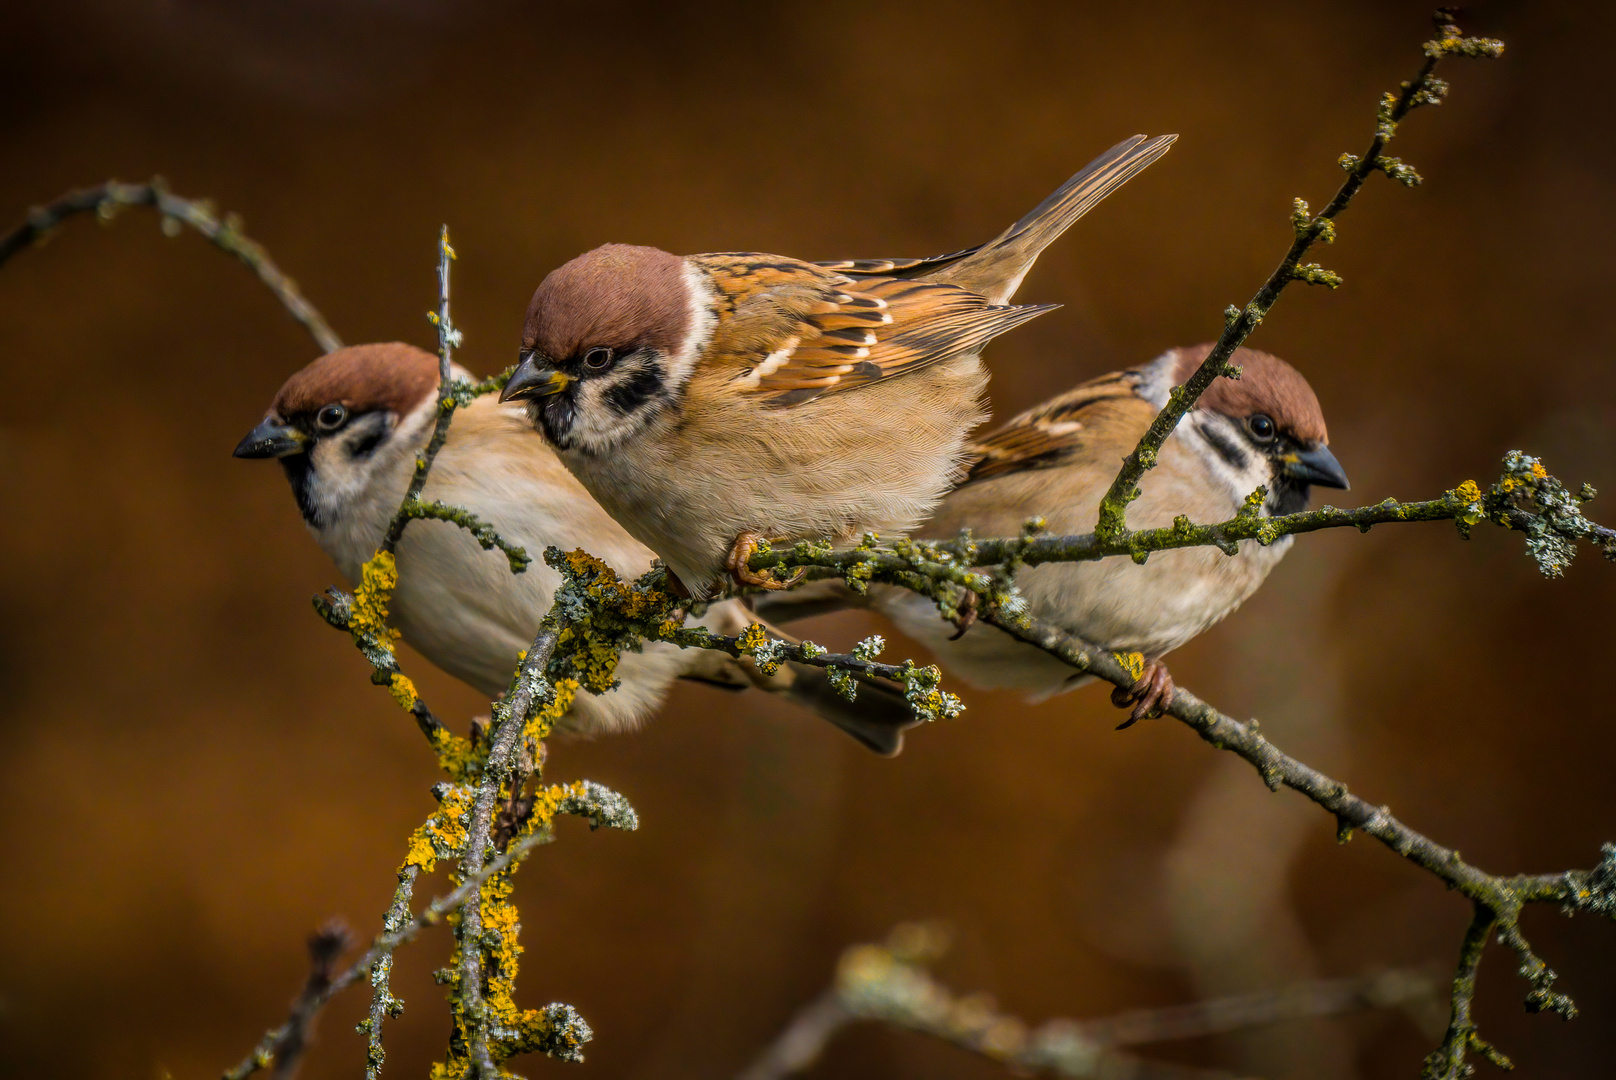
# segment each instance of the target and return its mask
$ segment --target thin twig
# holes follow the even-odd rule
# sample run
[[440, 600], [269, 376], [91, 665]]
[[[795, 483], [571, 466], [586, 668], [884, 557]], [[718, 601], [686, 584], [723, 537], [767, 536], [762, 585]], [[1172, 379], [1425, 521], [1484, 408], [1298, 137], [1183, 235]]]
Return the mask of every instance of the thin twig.
[[453, 524], [469, 533], [484, 550], [499, 549], [506, 557], [512, 574], [524, 573], [531, 561], [524, 548], [507, 540], [493, 527], [468, 510], [437, 501], [412, 498], [405, 501], [400, 508], [396, 519], [400, 528], [410, 520], [433, 520]]
[[838, 1032], [859, 1018], [844, 1006], [836, 987], [831, 987], [798, 1012], [779, 1035], [738, 1075], [737, 1080], [778, 1080], [804, 1071], [815, 1063]]
[[[357, 1028], [367, 1039], [366, 1080], [377, 1080], [386, 1057], [381, 1033], [385, 1020], [400, 1015], [404, 1003], [392, 994], [390, 979], [394, 957], [389, 953], [377, 959], [370, 972], [369, 980], [374, 990], [367, 1018]], [[408, 917], [413, 888], [421, 867], [407, 862], [398, 872], [398, 881], [393, 900], [383, 921], [383, 933], [394, 933], [403, 926]]]
[[946, 947], [946, 936], [933, 924], [900, 925], [884, 944], [855, 946], [843, 952], [833, 986], [798, 1013], [779, 1036], [740, 1075], [740, 1080], [778, 1080], [811, 1067], [839, 1030], [856, 1021], [876, 1021], [935, 1037], [1005, 1064], [1020, 1073], [1050, 1072], [1073, 1077], [1112, 1075], [1204, 1078], [1223, 1074], [1155, 1063], [1121, 1052], [1121, 1048], [1221, 1033], [1302, 1018], [1336, 1015], [1372, 1008], [1400, 1007], [1413, 1014], [1436, 997], [1431, 979], [1408, 971], [1390, 971], [1362, 977], [1315, 980], [1272, 991], [1229, 997], [1162, 1009], [1137, 1010], [1091, 1021], [1051, 1020], [1036, 1028], [1001, 1012], [986, 995], [958, 996], [930, 975], [924, 965], [938, 958]]
[[283, 273], [263, 247], [241, 232], [242, 222], [234, 213], [218, 217], [209, 202], [182, 198], [171, 193], [160, 176], [145, 184], [129, 184], [113, 180], [100, 185], [68, 192], [47, 204], [30, 209], [24, 222], [0, 238], [0, 265], [23, 249], [42, 243], [63, 220], [75, 214], [94, 210], [101, 221], [108, 222], [123, 208], [131, 206], [153, 206], [161, 215], [164, 234], [177, 236], [182, 226], [189, 226], [250, 268], [315, 340], [324, 353], [341, 348], [343, 343], [320, 314], [302, 295], [295, 281]]
[[[359, 981], [382, 959], [418, 935], [422, 929], [436, 925], [443, 920], [447, 913], [458, 908], [489, 879], [505, 871], [525, 858], [532, 849], [551, 840], [549, 833], [541, 830], [525, 837], [512, 844], [504, 854], [487, 863], [450, 892], [431, 901], [423, 911], [404, 922], [395, 930], [378, 935], [369, 950], [353, 964], [331, 980], [327, 988], [313, 997], [310, 1003], [311, 1012], [319, 1010], [338, 993]], [[265, 1034], [251, 1054], [223, 1074], [223, 1080], [241, 1080], [274, 1061], [274, 1050], [291, 1028], [291, 1021]]]
[[284, 1033], [271, 1052], [275, 1061], [274, 1080], [291, 1080], [311, 1039], [316, 1015], [325, 995], [331, 987], [333, 966], [350, 941], [348, 931], [339, 921], [333, 921], [311, 935], [308, 942], [311, 970], [304, 988], [294, 1005]]
[[439, 379], [437, 408], [434, 427], [426, 448], [416, 459], [415, 469], [404, 497], [380, 545], [381, 551], [394, 552], [405, 528], [412, 516], [407, 509], [419, 502], [434, 460], [446, 441], [456, 405], [452, 375], [452, 351], [461, 343], [462, 335], [453, 325], [450, 313], [450, 264], [456, 257], [450, 244], [447, 224], [440, 227], [438, 276], [439, 282], [439, 299], [437, 312], [429, 312], [428, 317], [437, 329], [439, 341]]
[[1497, 921], [1496, 916], [1481, 906], [1477, 906], [1460, 948], [1460, 955], [1451, 989], [1449, 1025], [1439, 1048], [1426, 1057], [1422, 1071], [1424, 1077], [1463, 1077], [1471, 1071], [1465, 1063], [1466, 1051], [1475, 1050], [1495, 1065], [1506, 1070], [1513, 1068], [1513, 1063], [1479, 1036], [1471, 1012], [1480, 960]]
[[[1458, 852], [1437, 843], [1398, 820], [1385, 805], [1375, 806], [1349, 793], [1346, 785], [1287, 755], [1262, 736], [1255, 721], [1246, 723], [1225, 715], [1180, 686], [1163, 712], [1188, 725], [1213, 747], [1234, 753], [1252, 765], [1272, 791], [1289, 786], [1333, 814], [1342, 843], [1359, 830], [1433, 875], [1473, 903], [1477, 923], [1497, 928], [1502, 941], [1518, 954], [1522, 974], [1533, 985], [1526, 1002], [1533, 1011], [1548, 1009], [1570, 1017], [1576, 1010], [1569, 998], [1552, 990], [1556, 975], [1533, 951], [1519, 929], [1519, 911], [1528, 903], [1561, 902], [1567, 911], [1586, 910], [1616, 918], [1612, 897], [1616, 849], [1606, 848], [1604, 861], [1593, 869], [1502, 877], [1487, 873], [1464, 861]], [[1120, 687], [1133, 686], [1136, 676], [1115, 654], [1092, 646], [1042, 620], [1026, 617], [1013, 622], [994, 610], [983, 613], [981, 619], [1081, 670]], [[1454, 1080], [1466, 1074], [1463, 1062], [1468, 1048], [1503, 1059], [1476, 1035], [1468, 1008], [1475, 991], [1475, 968], [1479, 955], [1468, 936], [1453, 984], [1454, 1017], [1440, 1050], [1431, 1057], [1446, 1062], [1445, 1071], [1426, 1071], [1433, 1080]]]
[[1334, 287], [1342, 283], [1340, 277], [1317, 266], [1304, 266], [1301, 261], [1316, 242], [1333, 243], [1335, 218], [1345, 210], [1371, 173], [1380, 170], [1408, 185], [1420, 182], [1417, 173], [1401, 162], [1381, 155], [1400, 122], [1413, 108], [1439, 103], [1447, 91], [1447, 83], [1433, 77], [1436, 66], [1444, 56], [1497, 57], [1503, 53], [1502, 43], [1485, 39], [1466, 39], [1452, 20], [1452, 13], [1444, 8], [1435, 15], [1439, 39], [1424, 44], [1425, 59], [1414, 79], [1404, 83], [1398, 96], [1386, 95], [1381, 105], [1375, 134], [1364, 156], [1344, 155], [1340, 162], [1349, 174], [1333, 198], [1319, 214], [1310, 216], [1306, 202], [1295, 199], [1293, 216], [1294, 240], [1284, 258], [1244, 309], [1228, 308], [1222, 335], [1189, 381], [1171, 391], [1168, 401], [1125, 461], [1101, 502], [1095, 532], [1102, 537], [1116, 537], [1126, 530], [1126, 506], [1139, 495], [1138, 485], [1145, 471], [1155, 466], [1162, 444], [1215, 378], [1236, 376], [1237, 370], [1228, 363], [1233, 353], [1264, 319], [1284, 288], [1294, 279]]

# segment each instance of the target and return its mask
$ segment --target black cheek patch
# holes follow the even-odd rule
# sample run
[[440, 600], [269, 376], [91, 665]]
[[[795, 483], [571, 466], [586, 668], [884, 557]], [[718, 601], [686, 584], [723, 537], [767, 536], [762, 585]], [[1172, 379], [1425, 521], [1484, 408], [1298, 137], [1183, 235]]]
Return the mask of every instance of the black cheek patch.
[[1307, 507], [1310, 497], [1310, 485], [1277, 474], [1273, 482], [1274, 489], [1269, 498], [1270, 512], [1276, 515], [1284, 515], [1300, 512]]
[[606, 403], [620, 415], [629, 415], [644, 406], [647, 402], [663, 393], [663, 383], [658, 371], [648, 368], [641, 368], [603, 392], [603, 397]]
[[386, 435], [385, 429], [371, 433], [350, 447], [350, 456], [356, 459], [365, 458], [371, 455]]
[[312, 465], [308, 453], [298, 453], [281, 457], [279, 461], [285, 472], [291, 487], [300, 512], [305, 521], [312, 526], [318, 526], [317, 514], [311, 497]]
[[551, 442], [556, 446], [565, 447], [576, 417], [576, 406], [571, 392], [563, 392], [538, 400], [532, 408], [538, 422]]
[[1243, 473], [1249, 466], [1249, 460], [1245, 451], [1215, 424], [1208, 423], [1201, 429], [1210, 446], [1234, 469]]

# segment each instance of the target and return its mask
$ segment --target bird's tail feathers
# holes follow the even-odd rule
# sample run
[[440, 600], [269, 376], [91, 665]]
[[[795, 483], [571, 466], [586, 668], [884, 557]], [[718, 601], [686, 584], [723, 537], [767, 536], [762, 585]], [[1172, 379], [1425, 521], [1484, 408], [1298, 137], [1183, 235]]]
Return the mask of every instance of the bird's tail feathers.
[[995, 239], [924, 276], [929, 280], [955, 284], [987, 297], [994, 304], [1006, 304], [1043, 250], [1092, 208], [1167, 152], [1178, 136], [1166, 135], [1150, 138], [1138, 134], [1119, 143], [1084, 167], [1041, 203]]

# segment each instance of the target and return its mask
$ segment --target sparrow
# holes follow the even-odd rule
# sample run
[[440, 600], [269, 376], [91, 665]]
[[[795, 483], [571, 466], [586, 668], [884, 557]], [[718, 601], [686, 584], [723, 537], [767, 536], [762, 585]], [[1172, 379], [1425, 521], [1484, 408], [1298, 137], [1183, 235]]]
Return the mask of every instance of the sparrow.
[[574, 476], [628, 532], [658, 554], [691, 597], [705, 600], [737, 584], [780, 589], [789, 584], [746, 567], [759, 543], [820, 539], [848, 545], [867, 533], [905, 533], [925, 519], [962, 473], [967, 433], [984, 419], [982, 352], [989, 340], [1052, 309], [1052, 305], [1011, 305], [1006, 302], [1042, 250], [1096, 203], [1166, 152], [1175, 137], [1133, 137], [1105, 152], [1031, 213], [986, 245], [927, 260], [866, 260], [821, 264], [766, 253], [675, 255], [650, 247], [607, 243], [553, 270], [537, 288], [526, 312], [519, 363], [500, 400], [531, 401], [531, 415]]
[[[978, 536], [1016, 536], [1026, 521], [1040, 516], [1057, 535], [1092, 532], [1100, 502], [1121, 464], [1166, 402], [1170, 390], [1188, 379], [1210, 352], [1210, 344], [1172, 349], [1142, 367], [1102, 376], [1027, 411], [972, 444], [969, 472], [916, 535], [925, 538], [953, 538], [966, 528]], [[1230, 520], [1261, 487], [1261, 515], [1287, 514], [1306, 508], [1312, 486], [1348, 489], [1348, 478], [1329, 448], [1326, 425], [1317, 397], [1302, 374], [1279, 357], [1243, 347], [1232, 358], [1242, 375], [1215, 380], [1168, 438], [1127, 515], [1133, 530], [1170, 526], [1180, 514], [1199, 524]], [[1232, 557], [1211, 546], [1156, 552], [1142, 566], [1124, 558], [1026, 567], [1015, 579], [1031, 613], [1098, 647], [1143, 656], [1143, 672], [1132, 687], [1115, 691], [1113, 702], [1132, 709], [1127, 724], [1154, 714], [1173, 697], [1174, 685], [1162, 657], [1223, 619], [1255, 591], [1292, 545], [1288, 535], [1266, 546], [1248, 540]], [[1017, 688], [1037, 701], [1090, 681], [1061, 662], [989, 625], [976, 624], [962, 634], [924, 597], [888, 586], [872, 602], [939, 657], [944, 669], [981, 688]]]
[[[439, 359], [404, 343], [349, 346], [319, 358], [286, 380], [264, 419], [235, 447], [235, 457], [279, 459], [305, 522], [320, 547], [350, 582], [359, 581], [361, 565], [374, 555], [402, 498], [436, 419]], [[391, 600], [391, 621], [409, 644], [437, 666], [492, 699], [500, 695], [551, 603], [560, 575], [538, 559], [516, 576], [501, 553], [485, 551], [461, 528], [435, 521], [416, 521], [405, 531], [396, 551], [400, 578]], [[583, 548], [630, 580], [651, 568], [653, 553], [622, 530], [570, 474], [519, 406], [505, 406], [484, 395], [457, 411], [422, 496], [467, 509], [529, 551]], [[809, 708], [879, 753], [895, 754], [913, 717], [900, 692], [865, 683], [853, 703], [840, 698], [821, 669], [787, 664], [773, 677], [762, 676], [752, 664], [718, 652], [647, 642], [640, 653], [623, 653], [616, 671], [619, 688], [603, 695], [582, 691], [558, 728], [586, 735], [634, 729], [660, 705], [676, 678], [690, 679], [738, 689], [756, 685]], [[716, 633], [733, 636], [757, 620], [735, 600], [712, 605], [698, 621]]]

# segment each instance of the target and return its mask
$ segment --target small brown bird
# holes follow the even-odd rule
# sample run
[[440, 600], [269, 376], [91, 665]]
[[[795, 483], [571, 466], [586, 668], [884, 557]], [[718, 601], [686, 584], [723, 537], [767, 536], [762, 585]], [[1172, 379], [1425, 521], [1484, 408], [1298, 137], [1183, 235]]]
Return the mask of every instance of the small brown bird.
[[660, 555], [691, 596], [709, 598], [733, 582], [777, 588], [782, 584], [746, 568], [760, 539], [856, 541], [865, 532], [904, 533], [926, 517], [960, 474], [968, 431], [983, 419], [981, 351], [988, 341], [1050, 308], [1004, 304], [1040, 252], [1093, 205], [1167, 151], [1174, 137], [1127, 139], [1085, 168], [1028, 216], [982, 247], [928, 260], [818, 264], [754, 253], [677, 256], [652, 248], [610, 244], [580, 256], [546, 276], [527, 309], [520, 364], [501, 400], [533, 399], [532, 415], [574, 475], [627, 531]]
[[[287, 379], [264, 420], [235, 449], [237, 457], [279, 459], [305, 521], [320, 546], [351, 583], [377, 549], [410, 481], [416, 457], [428, 440], [437, 409], [438, 358], [406, 344], [349, 346], [322, 357]], [[408, 643], [441, 668], [492, 698], [504, 692], [517, 662], [549, 608], [560, 576], [537, 558], [523, 574], [512, 575], [502, 554], [482, 550], [468, 534], [451, 524], [420, 520], [408, 526], [398, 547], [399, 582], [391, 601], [391, 618]], [[457, 411], [423, 496], [468, 509], [536, 557], [547, 546], [583, 548], [629, 579], [648, 571], [653, 554], [622, 530], [586, 493], [528, 422], [522, 406], [502, 406], [488, 395]], [[896, 753], [913, 717], [901, 694], [877, 685], [863, 685], [854, 703], [840, 698], [820, 669], [787, 664], [772, 678], [722, 653], [648, 642], [641, 653], [624, 653], [617, 669], [619, 688], [602, 696], [581, 691], [561, 728], [591, 734], [633, 729], [658, 707], [677, 677], [731, 687], [760, 686], [812, 710], [880, 753]], [[718, 633], [733, 635], [755, 620], [737, 601], [713, 604], [699, 622]]]
[[[1209, 344], [1171, 350], [1144, 367], [1103, 376], [1027, 411], [973, 444], [970, 473], [917, 535], [950, 539], [967, 527], [978, 537], [1017, 535], [1026, 520], [1042, 516], [1057, 535], [1092, 532], [1100, 501], [1121, 464], [1166, 401], [1170, 389], [1186, 380], [1206, 357]], [[1128, 523], [1134, 530], [1169, 526], [1179, 514], [1199, 524], [1231, 520], [1258, 486], [1266, 489], [1261, 513], [1286, 514], [1305, 508], [1313, 485], [1346, 489], [1347, 477], [1330, 450], [1324, 417], [1314, 392], [1299, 371], [1276, 356], [1241, 348], [1233, 356], [1243, 375], [1215, 380], [1163, 446], [1157, 464], [1141, 481], [1142, 496], [1129, 506]], [[1099, 647], [1143, 655], [1147, 669], [1132, 689], [1112, 695], [1118, 706], [1132, 706], [1132, 721], [1155, 713], [1174, 691], [1163, 657], [1230, 614], [1259, 587], [1292, 544], [1288, 535], [1265, 547], [1248, 540], [1233, 557], [1209, 547], [1157, 552], [1142, 566], [1124, 558], [1033, 566], [1020, 571], [1016, 581], [1033, 614]], [[890, 588], [881, 591], [875, 603], [908, 633], [934, 649], [945, 670], [983, 688], [1016, 688], [1039, 700], [1088, 681], [1054, 658], [988, 625], [973, 626], [961, 636], [924, 597]]]

